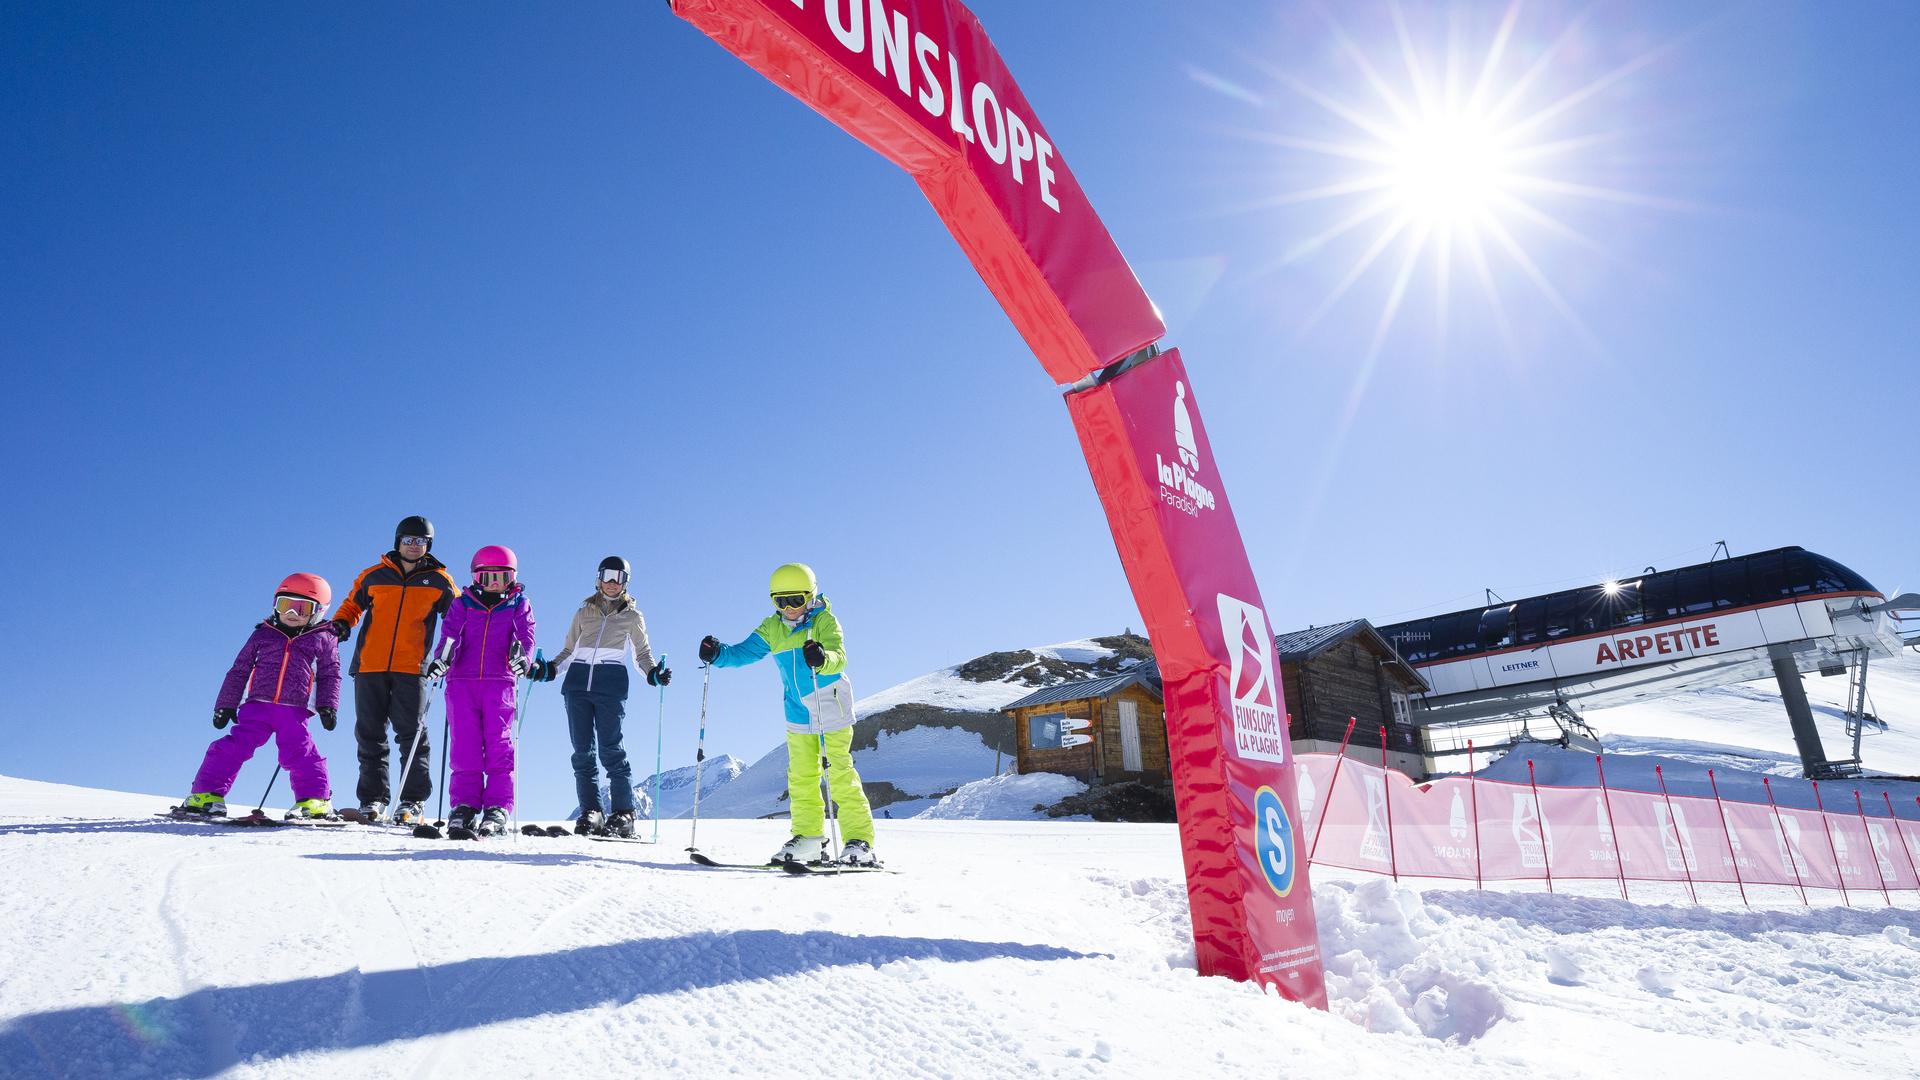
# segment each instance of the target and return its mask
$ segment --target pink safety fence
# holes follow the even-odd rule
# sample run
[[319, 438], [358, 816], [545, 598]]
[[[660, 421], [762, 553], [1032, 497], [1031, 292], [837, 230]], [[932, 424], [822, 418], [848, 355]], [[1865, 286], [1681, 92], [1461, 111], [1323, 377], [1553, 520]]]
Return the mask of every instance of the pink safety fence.
[[1596, 754], [1594, 787], [1553, 786], [1459, 776], [1417, 785], [1403, 773], [1336, 754], [1302, 754], [1298, 761], [1303, 840], [1310, 863], [1401, 876], [1488, 881], [1616, 880], [1625, 896], [1630, 882], [1711, 883], [1739, 886], [1768, 885], [1837, 892], [1850, 903], [1852, 893], [1875, 893], [1890, 905], [1892, 891], [1920, 891], [1920, 821], [1897, 818], [1891, 796], [1880, 793], [1881, 806], [1872, 806], [1856, 791], [1825, 790], [1821, 811], [1779, 806], [1767, 781], [1768, 804], [1720, 799], [1710, 771], [1714, 797], [1621, 790], [1606, 786], [1604, 760]]

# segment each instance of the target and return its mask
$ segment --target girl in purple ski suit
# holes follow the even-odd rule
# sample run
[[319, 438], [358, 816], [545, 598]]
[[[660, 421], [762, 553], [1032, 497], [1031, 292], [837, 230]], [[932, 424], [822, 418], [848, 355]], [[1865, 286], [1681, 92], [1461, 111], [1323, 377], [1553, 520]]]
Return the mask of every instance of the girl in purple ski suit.
[[447, 823], [452, 828], [476, 830], [475, 817], [485, 811], [477, 830], [491, 835], [503, 830], [514, 803], [514, 747], [512, 741], [516, 680], [527, 672], [534, 641], [535, 620], [521, 584], [514, 580], [518, 563], [510, 548], [488, 545], [475, 554], [471, 566], [475, 581], [449, 607], [427, 676], [445, 675], [450, 769], [448, 795], [455, 808]]
[[330, 786], [324, 758], [319, 754], [306, 723], [316, 711], [325, 729], [334, 729], [341, 685], [337, 638], [321, 617], [330, 601], [330, 585], [317, 575], [302, 573], [287, 576], [276, 593], [274, 614], [256, 626], [225, 677], [216, 700], [213, 723], [218, 730], [233, 724], [232, 730], [209, 746], [182, 811], [212, 816], [225, 815], [224, 797], [230, 790], [240, 769], [270, 737], [277, 741], [279, 764], [288, 772], [296, 804], [289, 817], [331, 817]]

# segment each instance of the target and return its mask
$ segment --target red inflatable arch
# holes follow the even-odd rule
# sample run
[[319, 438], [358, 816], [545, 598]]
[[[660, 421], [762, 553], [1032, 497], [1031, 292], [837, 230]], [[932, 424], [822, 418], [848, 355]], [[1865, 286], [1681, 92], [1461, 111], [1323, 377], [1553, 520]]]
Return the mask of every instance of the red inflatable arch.
[[674, 11], [754, 69], [910, 173], [1049, 374], [1060, 384], [1162, 671], [1170, 751], [1199, 971], [1272, 985], [1288, 998], [1324, 1008], [1325, 991], [1306, 867], [1299, 862], [1299, 819], [1277, 658], [1267, 617], [1179, 353], [1157, 349], [1165, 326], [975, 16], [956, 0], [673, 0]]

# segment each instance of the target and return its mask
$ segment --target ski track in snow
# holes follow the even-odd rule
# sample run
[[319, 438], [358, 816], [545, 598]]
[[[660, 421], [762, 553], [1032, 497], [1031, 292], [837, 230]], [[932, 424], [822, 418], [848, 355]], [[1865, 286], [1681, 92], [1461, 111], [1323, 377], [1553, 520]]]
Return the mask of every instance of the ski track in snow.
[[[679, 822], [657, 847], [527, 838], [467, 844], [364, 830], [226, 830], [146, 817], [165, 800], [0, 779], [0, 845], [20, 872], [0, 881], [0, 1075], [26, 1077], [721, 1075], [825, 1077], [1176, 1076], [1318, 1077], [1404, 1073], [1468, 1077], [1919, 1077], [1920, 1009], [1910, 974], [1920, 962], [1920, 901], [1903, 896], [1900, 908], [1673, 906], [1588, 895], [1469, 891], [1317, 870], [1314, 885], [1332, 1006], [1320, 1014], [1243, 984], [1197, 977], [1175, 829], [1159, 825], [925, 819], [882, 823], [880, 853], [904, 873], [830, 880], [702, 869], [682, 861]], [[751, 859], [779, 840], [778, 822], [702, 821], [702, 848], [720, 858]]]

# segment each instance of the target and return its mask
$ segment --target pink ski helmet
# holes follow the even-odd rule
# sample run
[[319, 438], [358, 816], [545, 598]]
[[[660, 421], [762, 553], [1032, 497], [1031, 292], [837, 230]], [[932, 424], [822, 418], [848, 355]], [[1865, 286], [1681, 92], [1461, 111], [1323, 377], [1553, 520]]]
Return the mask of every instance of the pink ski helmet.
[[331, 591], [328, 582], [320, 576], [309, 573], [294, 573], [284, 578], [276, 591], [276, 596], [287, 595], [309, 599], [315, 602], [322, 611], [330, 605]]
[[511, 549], [500, 545], [489, 545], [477, 550], [470, 563], [470, 571], [474, 574], [477, 583], [479, 573], [484, 569], [507, 570], [517, 574], [517, 557]]

